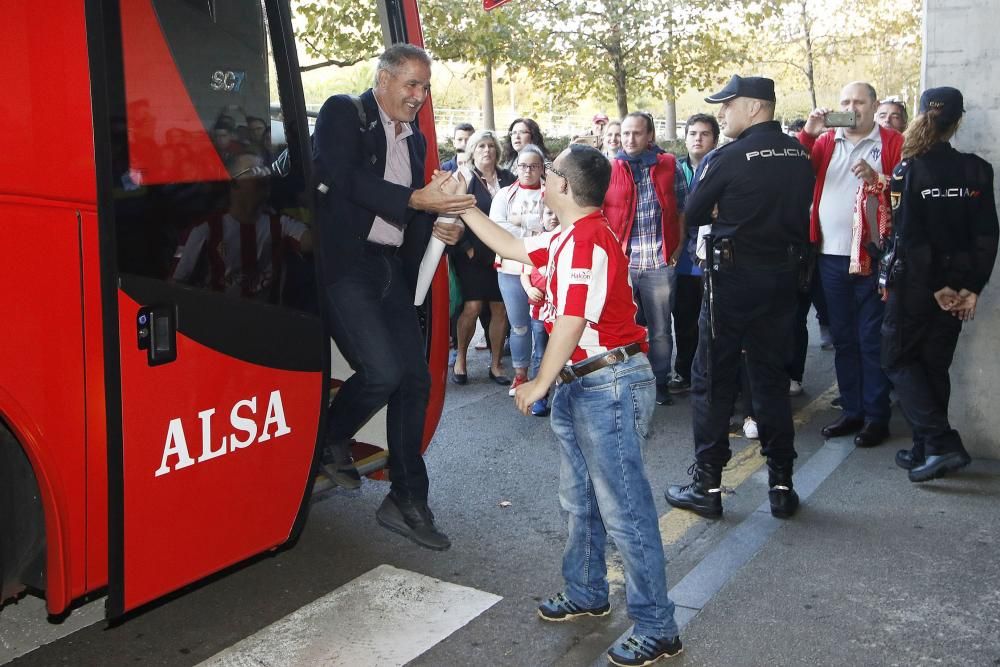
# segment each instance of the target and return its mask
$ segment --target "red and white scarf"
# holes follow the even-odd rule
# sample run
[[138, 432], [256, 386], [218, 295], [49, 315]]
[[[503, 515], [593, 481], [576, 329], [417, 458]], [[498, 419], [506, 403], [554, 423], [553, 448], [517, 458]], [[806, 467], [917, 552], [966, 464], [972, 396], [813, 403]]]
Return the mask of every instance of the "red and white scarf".
[[[887, 194], [889, 186], [887, 178], [880, 174], [875, 184], [863, 181], [858, 190], [854, 208], [851, 254], [849, 274], [867, 276], [872, 275], [872, 259], [866, 248], [868, 241], [873, 241], [881, 247], [891, 232], [892, 216]], [[877, 202], [876, 215], [879, 239], [871, 239], [868, 203], [870, 197], [875, 197]]]

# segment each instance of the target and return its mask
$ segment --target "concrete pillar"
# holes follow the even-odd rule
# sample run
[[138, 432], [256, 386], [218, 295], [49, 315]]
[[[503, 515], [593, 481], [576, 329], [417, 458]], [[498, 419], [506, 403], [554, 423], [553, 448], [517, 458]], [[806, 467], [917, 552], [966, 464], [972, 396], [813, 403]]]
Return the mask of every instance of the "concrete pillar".
[[[925, 0], [922, 89], [945, 85], [957, 87], [964, 95], [966, 115], [952, 144], [959, 150], [976, 153], [993, 164], [1000, 173], [1000, 66], [1000, 43], [996, 32], [997, 0]], [[975, 321], [964, 325], [952, 369], [951, 421], [962, 435], [967, 448], [973, 456], [1000, 459], [1000, 269], [995, 268], [992, 278], [980, 298]]]

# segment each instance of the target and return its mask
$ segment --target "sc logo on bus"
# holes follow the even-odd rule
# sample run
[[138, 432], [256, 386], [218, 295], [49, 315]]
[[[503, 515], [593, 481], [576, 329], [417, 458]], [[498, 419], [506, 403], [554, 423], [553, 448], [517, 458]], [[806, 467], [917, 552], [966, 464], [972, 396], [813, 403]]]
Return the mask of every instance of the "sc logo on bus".
[[246, 77], [245, 71], [222, 70], [217, 70], [211, 75], [210, 87], [213, 91], [220, 92], [240, 92]]

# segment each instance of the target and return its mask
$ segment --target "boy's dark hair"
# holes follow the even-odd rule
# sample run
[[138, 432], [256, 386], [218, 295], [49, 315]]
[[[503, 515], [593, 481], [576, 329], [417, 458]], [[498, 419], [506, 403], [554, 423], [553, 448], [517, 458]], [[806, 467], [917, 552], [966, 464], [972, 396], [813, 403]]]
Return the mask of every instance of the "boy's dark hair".
[[571, 144], [568, 148], [568, 152], [560, 165], [573, 191], [573, 198], [575, 203], [580, 206], [602, 206], [608, 189], [611, 177], [611, 165], [608, 159], [597, 149], [583, 144]]
[[685, 124], [684, 133], [685, 136], [692, 125], [699, 123], [703, 123], [710, 126], [714, 139], [717, 144], [720, 134], [720, 127], [716, 118], [708, 114], [701, 113], [697, 113], [688, 118]]
[[453, 134], [457, 131], [461, 131], [473, 133], [475, 132], [475, 127], [471, 124], [466, 122], [462, 122], [455, 125], [453, 129]]

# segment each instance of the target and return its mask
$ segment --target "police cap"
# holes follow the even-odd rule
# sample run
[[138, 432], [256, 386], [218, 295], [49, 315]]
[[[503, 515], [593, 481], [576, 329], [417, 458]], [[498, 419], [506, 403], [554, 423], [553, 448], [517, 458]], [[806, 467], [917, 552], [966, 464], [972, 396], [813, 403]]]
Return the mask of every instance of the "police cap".
[[964, 102], [962, 92], [952, 87], [938, 87], [925, 90], [920, 97], [919, 106], [919, 113], [926, 113], [931, 110], [938, 110], [938, 122], [943, 126], [948, 126], [958, 121], [964, 113], [963, 106]]
[[712, 104], [725, 102], [738, 97], [745, 97], [775, 102], [774, 80], [763, 77], [742, 77], [734, 74], [724, 88], [712, 96], [706, 97], [705, 101]]

